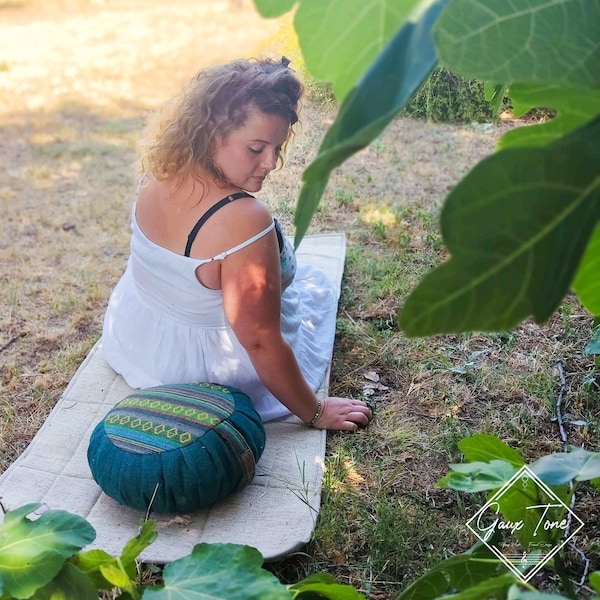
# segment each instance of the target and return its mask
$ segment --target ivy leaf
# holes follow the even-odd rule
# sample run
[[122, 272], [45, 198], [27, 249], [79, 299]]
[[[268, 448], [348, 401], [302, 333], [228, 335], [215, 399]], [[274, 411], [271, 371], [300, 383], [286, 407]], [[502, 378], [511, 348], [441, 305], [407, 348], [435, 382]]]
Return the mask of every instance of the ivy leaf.
[[61, 570], [65, 560], [94, 540], [96, 533], [90, 524], [84, 519], [68, 512], [56, 510], [47, 511], [33, 521], [26, 517], [39, 508], [40, 504], [30, 504], [16, 510], [7, 512], [3, 523], [0, 527], [0, 580], [3, 584], [3, 590], [18, 599], [30, 597], [34, 591], [51, 581]]
[[145, 589], [142, 600], [213, 600], [217, 598], [226, 598], [230, 600], [291, 600], [292, 597], [286, 586], [280, 583], [275, 576], [262, 568], [263, 558], [256, 548], [232, 544], [212, 544], [202, 543], [195, 546], [191, 554], [167, 565], [163, 571], [164, 587], [157, 589]]
[[543, 146], [582, 126], [600, 113], [600, 90], [589, 90], [584, 88], [570, 87], [563, 87], [556, 85], [537, 85], [520, 83], [512, 85], [509, 90], [514, 114], [517, 118], [532, 109], [540, 107], [557, 110], [557, 116], [541, 124], [518, 127], [507, 132], [499, 140], [497, 145], [498, 149], [521, 146]]
[[593, 480], [600, 477], [600, 453], [590, 452], [582, 448], [578, 448], [570, 452], [562, 453], [556, 453], [544, 456], [531, 465], [531, 469], [542, 481], [551, 486], [564, 485], [572, 480], [581, 481]]
[[597, 276], [600, 272], [600, 225], [598, 225], [594, 231], [578, 269], [572, 286], [582, 303], [589, 312], [594, 315], [600, 315], [600, 277]]
[[473, 462], [479, 461], [486, 462], [497, 459], [503, 460], [516, 467], [522, 467], [525, 463], [519, 452], [510, 447], [495, 436], [487, 434], [476, 434], [463, 439], [458, 443], [458, 447], [464, 455], [466, 460]]
[[358, 84], [347, 96], [340, 107], [337, 117], [325, 135], [316, 157], [303, 174], [304, 183], [297, 206], [294, 223], [296, 227], [295, 245], [299, 244], [308, 227], [327, 184], [331, 171], [359, 150], [367, 146], [378, 136], [405, 105], [434, 67], [437, 60], [430, 33], [433, 24], [446, 0], [440, 0], [427, 11], [418, 23], [404, 23]]
[[359, 600], [367, 598], [358, 592], [351, 586], [341, 584], [337, 581], [328, 573], [318, 573], [308, 577], [301, 581], [288, 587], [295, 599], [300, 600], [314, 598], [334, 600]]
[[400, 318], [400, 326], [408, 336], [470, 331], [507, 331], [531, 314], [540, 323], [550, 317], [566, 293], [600, 215], [600, 117], [588, 125], [559, 140], [541, 148], [510, 148], [496, 153], [481, 162], [455, 187], [446, 200], [441, 217], [442, 234], [452, 258], [424, 278], [405, 303]]
[[518, 469], [510, 463], [503, 460], [494, 460], [487, 462], [474, 462], [454, 464], [450, 464], [451, 471], [436, 483], [436, 487], [445, 488], [449, 488], [470, 493], [474, 493], [482, 491], [494, 490], [500, 488], [514, 476]]
[[591, 88], [600, 87], [600, 0], [529, 0], [525, 3], [518, 3], [511, 0], [454, 0], [442, 14], [434, 30], [436, 44], [441, 62], [454, 72], [466, 78], [508, 83], [513, 82], [553, 83]]
[[259, 13], [266, 18], [276, 18], [290, 11], [296, 3], [296, 0], [254, 0], [254, 3]]
[[88, 576], [71, 563], [65, 563], [61, 571], [46, 585], [36, 591], [31, 600], [98, 600], [98, 590], [94, 584]]

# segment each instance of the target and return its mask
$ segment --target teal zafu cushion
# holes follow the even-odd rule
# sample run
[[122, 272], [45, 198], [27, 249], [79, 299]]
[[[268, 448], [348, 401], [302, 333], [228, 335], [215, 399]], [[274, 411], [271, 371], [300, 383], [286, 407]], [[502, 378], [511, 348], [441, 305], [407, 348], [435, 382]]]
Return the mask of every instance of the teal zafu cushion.
[[256, 463], [262, 454], [265, 444], [265, 431], [261, 419], [247, 395], [237, 389], [209, 383], [158, 386], [135, 391], [118, 403], [93, 430], [88, 450], [88, 461], [93, 477], [104, 492], [121, 504], [141, 510], [166, 514], [187, 513], [210, 506], [249, 483], [254, 477]]

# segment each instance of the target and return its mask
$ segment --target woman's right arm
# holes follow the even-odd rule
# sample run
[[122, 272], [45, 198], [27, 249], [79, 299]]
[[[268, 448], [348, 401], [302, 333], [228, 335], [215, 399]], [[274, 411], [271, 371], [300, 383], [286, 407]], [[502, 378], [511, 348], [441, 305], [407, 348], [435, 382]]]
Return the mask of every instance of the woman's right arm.
[[[282, 336], [280, 327], [281, 291], [279, 268], [279, 252], [275, 232], [271, 231], [262, 238], [224, 260], [221, 266], [221, 285], [226, 316], [240, 342], [247, 352], [263, 384], [279, 401], [306, 423], [310, 423], [317, 412], [319, 403], [316, 395], [306, 381], [291, 348]], [[328, 398], [323, 403], [321, 414], [315, 425], [321, 428], [345, 430], [356, 430], [358, 426], [368, 424], [371, 417], [370, 410], [363, 402], [344, 398]], [[266, 227], [264, 214], [247, 218], [248, 237]]]

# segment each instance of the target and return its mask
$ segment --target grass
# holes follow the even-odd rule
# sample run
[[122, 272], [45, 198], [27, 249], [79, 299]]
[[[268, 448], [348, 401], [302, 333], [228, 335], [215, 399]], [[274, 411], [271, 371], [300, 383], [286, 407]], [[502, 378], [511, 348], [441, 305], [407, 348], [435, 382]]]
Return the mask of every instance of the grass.
[[[496, 434], [530, 460], [562, 448], [555, 420], [561, 362], [565, 375], [564, 409], [570, 443], [592, 449], [600, 447], [600, 389], [593, 361], [583, 350], [591, 331], [591, 320], [570, 296], [550, 322], [540, 326], [528, 321], [511, 332], [442, 336], [429, 339], [407, 338], [398, 330], [397, 314], [417, 280], [446, 257], [437, 224], [444, 196], [473, 165], [493, 150], [495, 141], [510, 123], [481, 127], [446, 125], [398, 118], [372, 146], [362, 151], [334, 172], [310, 231], [346, 231], [348, 252], [338, 319], [331, 392], [365, 399], [375, 408], [374, 424], [356, 435], [329, 434], [322, 509], [313, 540], [303, 552], [270, 567], [285, 581], [294, 581], [315, 570], [327, 570], [377, 600], [387, 600], [440, 559], [467, 549], [473, 542], [463, 527], [482, 499], [434, 487], [451, 463], [462, 460], [457, 443], [476, 431]], [[205, 3], [186, 0], [166, 9], [158, 2], [104, 0], [103, 4], [40, 1], [6, 8], [0, 2], [3, 53], [0, 57], [0, 210], [0, 468], [1, 472], [24, 450], [99, 335], [107, 297], [122, 271], [128, 255], [130, 206], [136, 178], [134, 143], [145, 112], [178, 89], [200, 64], [260, 53], [289, 55], [300, 72], [303, 68], [287, 21], [271, 24], [258, 18], [248, 3], [234, 10], [228, 2]], [[310, 162], [336, 109], [326, 85], [310, 82], [299, 128], [282, 171], [275, 173], [261, 196], [290, 231], [303, 168]], [[578, 545], [599, 569], [598, 495], [589, 489], [582, 493], [575, 511], [587, 524]], [[79, 44], [75, 49], [64, 31], [78, 30]], [[203, 37], [202, 23], [222, 24]], [[582, 571], [575, 554], [571, 558], [574, 575]], [[29, 39], [46, 40], [42, 45], [26, 44]], [[149, 31], [155, 37], [149, 54]]]

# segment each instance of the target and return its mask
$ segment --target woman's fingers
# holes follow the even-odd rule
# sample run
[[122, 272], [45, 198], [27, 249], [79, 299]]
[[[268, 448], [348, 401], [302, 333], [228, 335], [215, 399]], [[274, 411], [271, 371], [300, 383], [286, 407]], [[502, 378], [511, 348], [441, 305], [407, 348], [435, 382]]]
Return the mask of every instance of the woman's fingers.
[[330, 397], [324, 402], [322, 415], [316, 424], [316, 427], [334, 430], [357, 431], [360, 426], [367, 426], [372, 417], [372, 412], [364, 402], [345, 398]]

